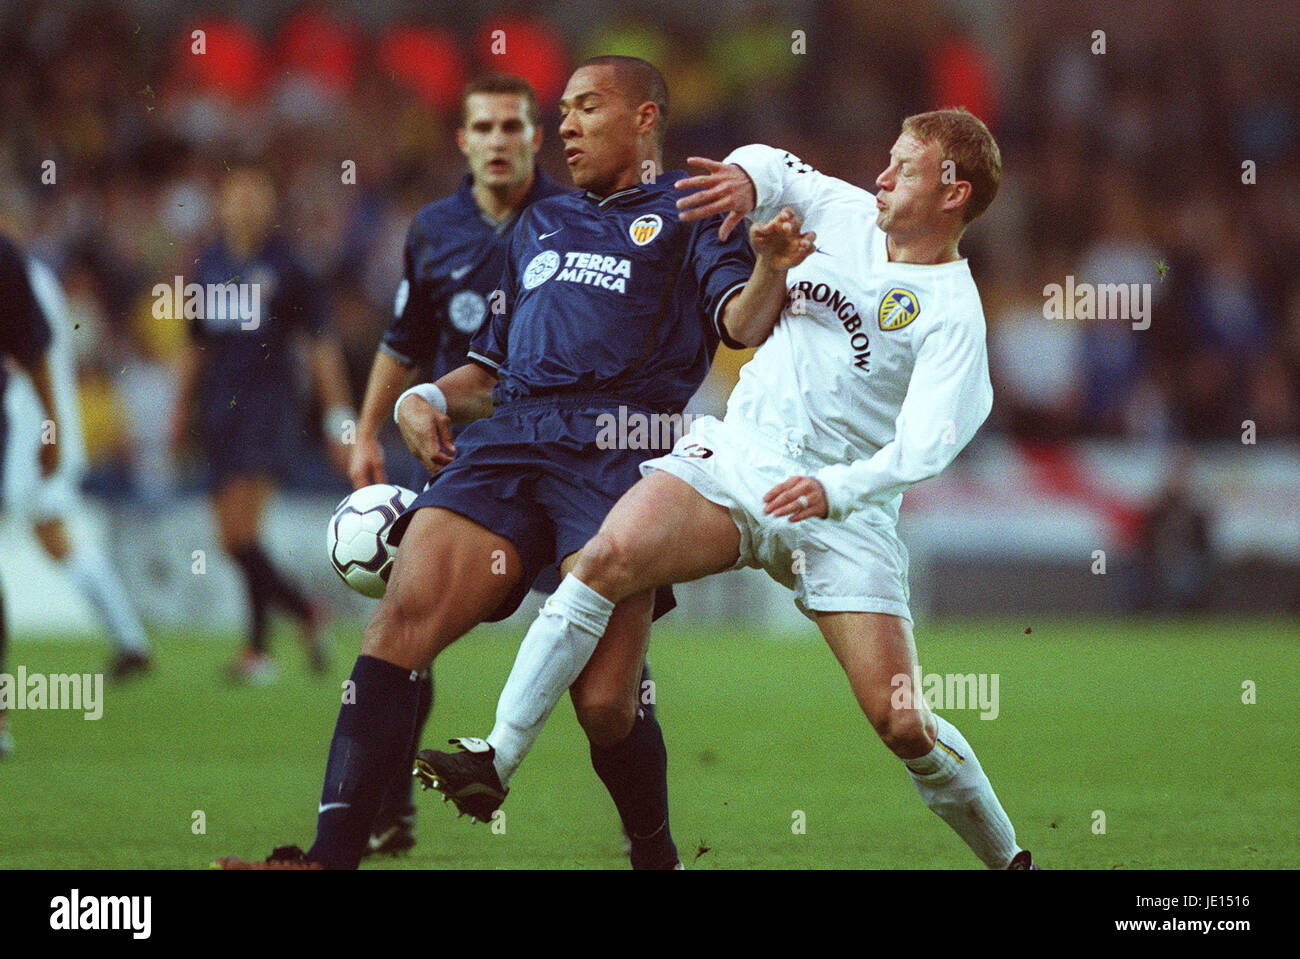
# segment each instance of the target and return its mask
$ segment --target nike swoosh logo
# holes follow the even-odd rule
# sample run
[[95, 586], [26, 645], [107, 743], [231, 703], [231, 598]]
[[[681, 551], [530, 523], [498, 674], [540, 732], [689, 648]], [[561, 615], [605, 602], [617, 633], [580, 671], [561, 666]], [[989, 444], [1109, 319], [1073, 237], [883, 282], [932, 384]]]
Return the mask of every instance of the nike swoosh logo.
[[555, 235], [563, 229], [563, 227], [551, 232], [539, 235], [538, 240], [540, 241]]
[[333, 802], [335, 803], [320, 804], [318, 808], [318, 814], [323, 813], [332, 809], [341, 808], [350, 808], [350, 803], [345, 803]]
[[457, 281], [464, 277], [472, 269], [472, 265], [465, 265], [467, 266], [452, 270], [450, 274], [451, 278]]

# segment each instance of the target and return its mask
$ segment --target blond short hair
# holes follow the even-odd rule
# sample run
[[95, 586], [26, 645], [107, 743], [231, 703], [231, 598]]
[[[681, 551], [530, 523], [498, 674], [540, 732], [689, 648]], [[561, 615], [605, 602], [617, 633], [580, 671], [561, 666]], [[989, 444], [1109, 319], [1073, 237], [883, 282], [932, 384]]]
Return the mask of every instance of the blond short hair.
[[939, 147], [942, 159], [954, 162], [957, 178], [971, 183], [971, 192], [963, 213], [963, 223], [971, 222], [988, 208], [998, 191], [1001, 175], [1000, 149], [986, 125], [963, 107], [941, 109], [913, 115], [904, 120], [902, 129], [923, 143], [934, 143]]

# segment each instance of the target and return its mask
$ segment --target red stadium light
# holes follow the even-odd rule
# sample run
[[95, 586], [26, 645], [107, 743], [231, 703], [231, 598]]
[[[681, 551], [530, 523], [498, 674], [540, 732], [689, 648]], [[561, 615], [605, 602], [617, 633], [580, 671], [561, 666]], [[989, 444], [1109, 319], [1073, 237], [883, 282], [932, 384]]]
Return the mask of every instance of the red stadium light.
[[986, 55], [971, 38], [955, 35], [947, 38], [932, 51], [930, 58], [931, 90], [931, 108], [938, 109], [961, 105], [992, 128], [996, 126], [998, 107], [993, 69]]
[[340, 92], [350, 86], [355, 77], [359, 58], [359, 35], [354, 25], [341, 23], [323, 9], [309, 9], [296, 14], [285, 23], [278, 36], [276, 53], [279, 68], [311, 77], [327, 88]]
[[387, 31], [379, 38], [377, 57], [381, 69], [409, 88], [419, 97], [444, 112], [457, 111], [467, 73], [465, 59], [455, 38], [444, 31], [428, 27], [402, 26]]
[[[266, 77], [266, 58], [261, 42], [253, 30], [237, 20], [210, 19], [196, 22], [177, 39], [175, 50], [175, 76], [195, 82], [204, 89], [222, 93], [236, 100], [248, 100], [260, 91]], [[201, 43], [203, 52], [196, 52], [196, 45]]]
[[521, 18], [502, 18], [487, 22], [475, 36], [474, 47], [478, 62], [486, 71], [511, 74], [521, 77], [532, 85], [540, 103], [549, 104], [557, 101], [569, 76], [570, 60], [565, 44], [559, 36], [537, 21]]

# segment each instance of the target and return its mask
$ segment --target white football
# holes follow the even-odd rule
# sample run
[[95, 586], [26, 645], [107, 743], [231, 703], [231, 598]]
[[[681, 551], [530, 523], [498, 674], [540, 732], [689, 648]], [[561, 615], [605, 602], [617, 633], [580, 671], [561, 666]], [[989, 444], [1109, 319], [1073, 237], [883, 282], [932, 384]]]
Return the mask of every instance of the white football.
[[411, 490], [388, 484], [375, 484], [358, 489], [342, 500], [336, 508], [327, 526], [327, 545], [331, 565], [346, 584], [365, 596], [379, 598], [385, 594], [396, 551], [388, 546], [387, 535], [396, 518], [407, 509], [417, 496]]

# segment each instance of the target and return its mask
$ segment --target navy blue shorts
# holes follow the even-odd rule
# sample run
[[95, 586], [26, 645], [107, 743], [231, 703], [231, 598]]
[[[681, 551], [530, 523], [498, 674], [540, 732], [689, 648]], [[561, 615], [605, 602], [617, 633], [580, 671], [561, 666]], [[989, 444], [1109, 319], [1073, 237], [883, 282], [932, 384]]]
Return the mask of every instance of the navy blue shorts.
[[[547, 593], [553, 592], [558, 586], [561, 579], [559, 573], [558, 566], [552, 565], [543, 570], [533, 583], [531, 588]], [[408, 469], [409, 479], [406, 488], [418, 493], [424, 490], [430, 479], [429, 472], [421, 465], [417, 463]], [[457, 439], [461, 430], [453, 432], [453, 437]]]
[[[513, 592], [486, 621], [494, 622], [513, 614], [540, 573], [583, 547], [594, 535], [617, 500], [640, 479], [639, 463], [667, 451], [658, 449], [601, 449], [596, 444], [602, 414], [618, 416], [618, 405], [649, 416], [653, 412], [607, 396], [580, 394], [522, 400], [498, 408], [492, 416], [469, 424], [456, 439], [457, 454], [394, 524], [388, 540], [398, 545], [416, 509], [438, 506], [456, 513], [511, 541], [522, 559], [523, 573]], [[673, 608], [672, 592], [666, 588], [656, 596], [655, 618]]]
[[208, 405], [201, 420], [203, 446], [208, 462], [208, 488], [217, 489], [231, 476], [267, 476], [281, 481], [287, 476], [296, 451], [299, 447], [299, 416], [297, 407], [278, 402], [236, 400], [236, 405], [213, 403]]

